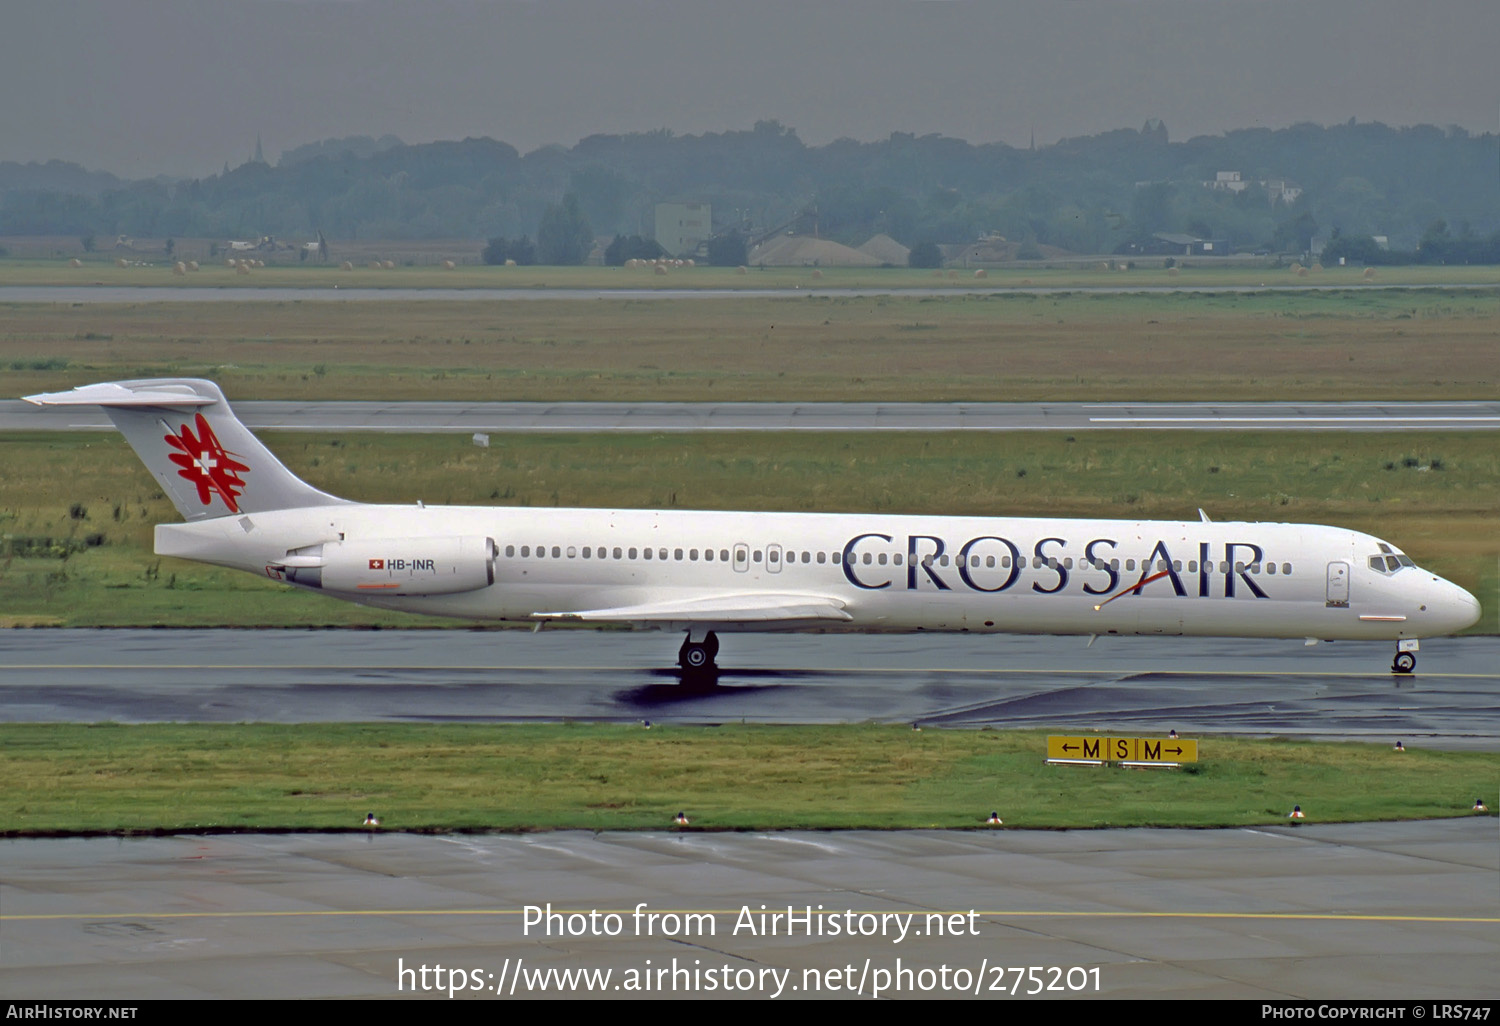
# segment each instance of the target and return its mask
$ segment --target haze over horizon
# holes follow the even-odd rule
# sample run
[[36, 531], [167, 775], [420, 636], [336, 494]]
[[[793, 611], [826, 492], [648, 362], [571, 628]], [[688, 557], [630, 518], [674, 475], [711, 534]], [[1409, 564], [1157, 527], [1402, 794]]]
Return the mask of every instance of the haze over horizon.
[[1475, 133], [1495, 131], [1500, 113], [1500, 69], [1491, 52], [1500, 32], [1500, 5], [1490, 0], [1443, 0], [1421, 7], [1397, 0], [1227, 0], [1102, 0], [921, 3], [916, 0], [770, 0], [752, 5], [726, 0], [431, 0], [228, 0], [208, 6], [189, 0], [19, 0], [8, 7], [0, 49], [0, 161], [61, 159], [128, 178], [205, 176], [249, 159], [259, 136], [269, 162], [296, 145], [350, 135], [396, 135], [409, 144], [487, 135], [527, 152], [551, 144], [570, 146], [585, 136], [658, 130], [691, 135], [749, 128], [760, 119], [779, 120], [812, 146], [845, 137], [874, 142], [901, 131], [1025, 147], [1163, 120], [1174, 141], [1248, 128], [1363, 121], [1458, 126]]

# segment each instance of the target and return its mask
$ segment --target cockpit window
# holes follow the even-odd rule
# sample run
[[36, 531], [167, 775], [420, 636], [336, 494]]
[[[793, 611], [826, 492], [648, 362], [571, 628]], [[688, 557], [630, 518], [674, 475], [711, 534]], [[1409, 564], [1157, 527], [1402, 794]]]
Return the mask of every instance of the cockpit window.
[[1408, 557], [1401, 555], [1377, 555], [1368, 557], [1368, 564], [1371, 570], [1384, 574], [1393, 574], [1403, 567], [1415, 566], [1414, 562]]

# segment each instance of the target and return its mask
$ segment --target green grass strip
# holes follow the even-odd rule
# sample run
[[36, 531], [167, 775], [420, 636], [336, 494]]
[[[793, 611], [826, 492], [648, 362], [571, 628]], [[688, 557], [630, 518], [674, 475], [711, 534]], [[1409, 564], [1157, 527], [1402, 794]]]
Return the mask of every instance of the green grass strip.
[[1311, 823], [1467, 816], [1477, 795], [1494, 807], [1500, 769], [1491, 752], [1395, 751], [1389, 745], [1202, 738], [1199, 763], [1177, 771], [1046, 766], [1044, 732], [923, 730], [881, 725], [815, 726], [655, 726], [565, 723], [526, 725], [116, 725], [13, 724], [0, 726], [0, 836], [94, 833], [358, 829], [367, 811], [381, 817], [382, 829], [417, 831], [641, 830], [671, 828], [675, 813], [686, 810], [694, 830], [982, 828], [991, 809], [999, 812], [1007, 828], [1220, 827], [1283, 822], [1298, 803]]

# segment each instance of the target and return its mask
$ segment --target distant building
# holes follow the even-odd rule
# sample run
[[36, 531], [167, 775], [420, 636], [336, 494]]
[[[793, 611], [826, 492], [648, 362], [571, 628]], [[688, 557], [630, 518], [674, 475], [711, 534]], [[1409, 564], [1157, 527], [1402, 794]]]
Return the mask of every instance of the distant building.
[[679, 203], [659, 203], [655, 209], [655, 239], [671, 256], [682, 256], [696, 253], [700, 245], [706, 243], [712, 233], [711, 204], [702, 202], [683, 202]]
[[[1263, 190], [1272, 204], [1290, 205], [1302, 194], [1303, 189], [1284, 178], [1269, 178], [1256, 182]], [[1244, 179], [1239, 171], [1218, 171], [1214, 181], [1206, 181], [1201, 183], [1205, 188], [1238, 193], [1249, 187], [1253, 183]], [[1138, 187], [1144, 183], [1137, 183]]]
[[888, 261], [826, 239], [819, 239], [808, 236], [777, 235], [753, 247], [748, 254], [747, 263], [751, 266], [833, 267], [876, 267]]

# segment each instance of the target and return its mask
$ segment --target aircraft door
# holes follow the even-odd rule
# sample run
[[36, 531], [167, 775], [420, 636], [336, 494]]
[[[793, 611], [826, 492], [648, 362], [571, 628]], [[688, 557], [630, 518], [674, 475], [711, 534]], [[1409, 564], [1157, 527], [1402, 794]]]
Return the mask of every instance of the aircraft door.
[[782, 547], [778, 544], [772, 544], [767, 547], [766, 560], [767, 573], [779, 573], [782, 567]]
[[748, 545], [744, 543], [737, 543], [733, 549], [733, 570], [736, 572], [747, 572], [749, 564], [749, 552]]
[[1350, 598], [1350, 564], [1342, 561], [1334, 561], [1327, 564], [1327, 578], [1326, 607], [1348, 607]]

